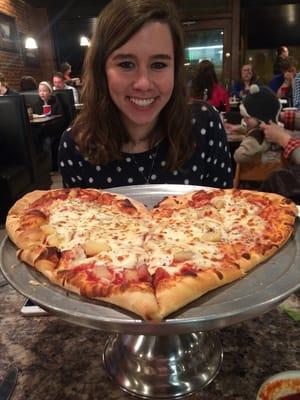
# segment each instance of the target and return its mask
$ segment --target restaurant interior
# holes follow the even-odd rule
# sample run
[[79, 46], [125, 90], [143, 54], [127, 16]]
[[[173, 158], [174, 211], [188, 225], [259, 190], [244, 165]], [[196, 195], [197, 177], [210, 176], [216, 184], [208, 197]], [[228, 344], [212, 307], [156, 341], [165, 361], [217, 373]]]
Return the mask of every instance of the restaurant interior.
[[[110, 0], [0, 0], [0, 87], [2, 73], [7, 88], [15, 93], [11, 96], [0, 95], [0, 237], [1, 241], [0, 278], [0, 399], [27, 400], [125, 400], [133, 397], [148, 399], [177, 399], [187, 397], [193, 400], [277, 400], [300, 399], [300, 248], [299, 229], [275, 262], [275, 269], [264, 273], [256, 270], [245, 279], [244, 289], [236, 290], [234, 303], [225, 290], [216, 299], [208, 296], [207, 314], [205, 309], [195, 316], [187, 311], [188, 318], [179, 314], [156, 327], [116, 311], [112, 318], [109, 312], [100, 316], [84, 307], [74, 295], [65, 298], [72, 310], [68, 316], [64, 308], [62, 290], [50, 291], [45, 295], [52, 306], [44, 310], [33, 285], [33, 298], [37, 301], [24, 308], [26, 279], [35, 282], [36, 277], [25, 268], [14, 285], [10, 280], [15, 249], [6, 236], [5, 223], [8, 211], [16, 201], [29, 192], [59, 188], [63, 185], [56, 156], [61, 135], [76, 119], [84, 107], [81, 97], [84, 60], [89, 48], [97, 16]], [[216, 108], [224, 125], [232, 159], [234, 187], [255, 189], [275, 171], [283, 168], [282, 156], [274, 153], [267, 163], [258, 158], [251, 167], [235, 161], [233, 155], [246, 135], [242, 128], [239, 107], [244, 100], [230, 90], [240, 78], [242, 65], [251, 65], [257, 81], [267, 87], [274, 76], [273, 70], [277, 49], [282, 46], [287, 47], [300, 72], [300, 1], [274, 0], [172, 0], [176, 5], [184, 33], [185, 49], [184, 71], [188, 93], [200, 61], [209, 60], [213, 63], [218, 81], [228, 93], [228, 108]], [[44, 108], [39, 113], [34, 107], [39, 99], [38, 83], [50, 82], [63, 63], [68, 63], [71, 68], [70, 84], [79, 96], [74, 99], [74, 91], [63, 87], [53, 89], [53, 96], [61, 107], [57, 116]], [[297, 141], [300, 137], [300, 108], [276, 92], [281, 104], [281, 124]], [[258, 393], [265, 381], [280, 374], [281, 382], [293, 378], [296, 389], [290, 396], [258, 397]], [[32, 90], [21, 90], [20, 83], [23, 76], [33, 77], [38, 86]], [[10, 373], [11, 386], [6, 385]]]

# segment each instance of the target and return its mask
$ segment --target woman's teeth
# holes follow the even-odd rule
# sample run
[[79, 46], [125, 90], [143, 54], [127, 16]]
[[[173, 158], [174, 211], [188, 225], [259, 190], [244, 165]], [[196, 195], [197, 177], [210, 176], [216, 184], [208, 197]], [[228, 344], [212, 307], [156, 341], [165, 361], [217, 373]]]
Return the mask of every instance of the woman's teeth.
[[132, 103], [141, 107], [146, 107], [153, 103], [154, 102], [154, 98], [144, 99], [132, 98], [131, 96], [130, 101], [131, 103], [132, 101]]

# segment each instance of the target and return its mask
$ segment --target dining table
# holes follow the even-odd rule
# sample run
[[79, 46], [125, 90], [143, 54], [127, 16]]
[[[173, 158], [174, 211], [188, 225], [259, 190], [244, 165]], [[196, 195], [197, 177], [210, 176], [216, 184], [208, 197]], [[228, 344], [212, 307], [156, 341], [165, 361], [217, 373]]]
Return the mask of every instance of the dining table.
[[59, 115], [41, 115], [33, 117], [30, 121], [30, 124], [34, 126], [47, 126], [57, 122], [63, 119], [63, 115], [61, 114], [57, 114]]
[[[0, 302], [1, 306], [0, 325], [1, 332], [0, 351], [0, 378], [12, 366], [16, 366], [19, 371], [18, 381], [13, 395], [12, 400], [74, 400], [102, 399], [109, 400], [129, 400], [133, 398], [121, 389], [109, 376], [103, 362], [103, 356], [108, 340], [111, 336], [109, 332], [78, 325], [66, 321], [51, 313], [46, 313], [42, 316], [23, 316], [20, 310], [26, 298], [12, 287], [0, 273]], [[290, 317], [282, 306], [292, 297], [300, 302], [300, 290], [296, 290], [291, 296], [261, 315], [216, 330], [220, 338], [223, 349], [223, 361], [220, 369], [212, 381], [188, 398], [194, 400], [254, 400], [261, 385], [270, 375], [287, 370], [300, 370], [300, 322]], [[5, 230], [1, 229], [0, 238], [3, 243], [7, 242]]]

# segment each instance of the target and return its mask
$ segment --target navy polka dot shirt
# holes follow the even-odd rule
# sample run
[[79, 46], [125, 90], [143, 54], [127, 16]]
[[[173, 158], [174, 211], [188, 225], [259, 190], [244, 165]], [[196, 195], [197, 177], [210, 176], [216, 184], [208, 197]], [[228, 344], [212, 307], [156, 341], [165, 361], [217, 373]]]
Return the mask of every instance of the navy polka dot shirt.
[[110, 162], [104, 165], [94, 165], [82, 156], [74, 142], [70, 129], [64, 132], [62, 136], [59, 151], [59, 167], [62, 175], [64, 187], [101, 188], [108, 188], [122, 186], [146, 184], [185, 184], [224, 188], [232, 186], [232, 172], [230, 152], [224, 129], [218, 114], [210, 105], [203, 103], [192, 106], [192, 128], [197, 145], [194, 154], [181, 170], [169, 171], [165, 169], [168, 144], [167, 139], [162, 140], [157, 146], [150, 150], [142, 153], [123, 153], [123, 159]]

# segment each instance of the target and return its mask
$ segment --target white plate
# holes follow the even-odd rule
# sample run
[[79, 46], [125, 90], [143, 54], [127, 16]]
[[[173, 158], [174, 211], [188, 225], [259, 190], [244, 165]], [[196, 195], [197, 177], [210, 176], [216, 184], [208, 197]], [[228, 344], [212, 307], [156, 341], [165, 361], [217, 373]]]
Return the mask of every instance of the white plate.
[[285, 396], [296, 394], [300, 394], [300, 370], [290, 370], [292, 371], [287, 371], [276, 374], [268, 378], [261, 386], [259, 390], [257, 395], [256, 400], [278, 400]]

